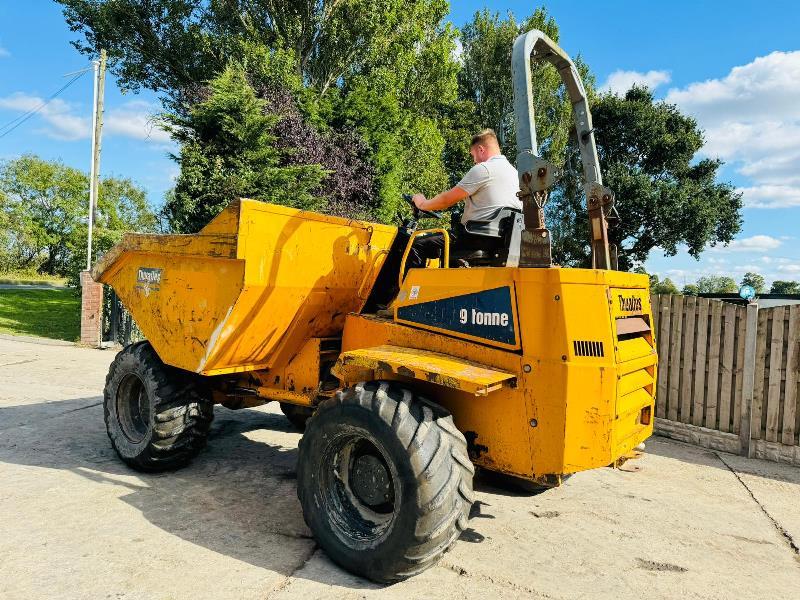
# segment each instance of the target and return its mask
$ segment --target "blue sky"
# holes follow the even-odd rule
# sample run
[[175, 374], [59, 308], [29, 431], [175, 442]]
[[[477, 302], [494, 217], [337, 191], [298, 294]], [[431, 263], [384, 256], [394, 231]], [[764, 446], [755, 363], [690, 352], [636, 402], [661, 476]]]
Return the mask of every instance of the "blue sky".
[[[544, 3], [561, 29], [561, 44], [570, 55], [581, 54], [596, 76], [598, 84], [622, 93], [633, 81], [651, 84], [659, 98], [666, 98], [697, 118], [707, 137], [705, 153], [727, 161], [721, 177], [745, 191], [744, 229], [729, 247], [706, 251], [699, 262], [683, 254], [666, 258], [656, 251], [647, 262], [648, 269], [681, 285], [705, 274], [725, 274], [740, 279], [745, 270], [757, 270], [769, 279], [800, 279], [800, 81], [800, 3], [785, 1], [762, 3], [736, 1], [704, 2], [672, 1], [667, 3], [571, 0]], [[46, 0], [0, 3], [0, 127], [30, 109], [69, 80], [62, 75], [86, 67], [89, 62], [68, 44], [73, 36], [64, 23], [59, 6]], [[148, 118], [160, 109], [156, 96], [148, 93], [122, 95], [112, 79], [108, 80], [101, 174], [129, 177], [147, 189], [151, 202], [158, 205], [178, 170], [166, 155], [173, 147], [164, 133], [150, 125]], [[0, 140], [0, 158], [12, 158], [28, 151], [88, 171], [90, 150], [88, 137], [91, 108], [91, 73], [87, 73], [41, 112]], [[451, 19], [458, 27], [487, 2], [452, 2]], [[536, 3], [513, 1], [490, 3], [490, 9], [525, 17]]]

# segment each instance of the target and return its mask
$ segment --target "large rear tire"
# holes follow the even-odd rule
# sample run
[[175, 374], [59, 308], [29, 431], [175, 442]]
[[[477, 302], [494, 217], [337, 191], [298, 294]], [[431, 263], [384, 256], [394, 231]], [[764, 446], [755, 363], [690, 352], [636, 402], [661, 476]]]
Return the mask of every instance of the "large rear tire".
[[164, 364], [148, 342], [141, 342], [126, 347], [118, 353], [108, 372], [104, 394], [104, 413], [107, 431], [113, 447], [121, 459], [130, 466], [141, 471], [158, 471], [175, 469], [185, 465], [204, 448], [213, 417], [213, 403], [202, 393], [197, 375]]
[[472, 481], [474, 468], [468, 457], [466, 439], [456, 428], [449, 413], [393, 382], [369, 382], [360, 384], [323, 402], [308, 422], [300, 445], [298, 465], [298, 494], [306, 522], [329, 557], [347, 570], [377, 582], [388, 583], [408, 578], [432, 566], [455, 541], [466, 527], [473, 500]]

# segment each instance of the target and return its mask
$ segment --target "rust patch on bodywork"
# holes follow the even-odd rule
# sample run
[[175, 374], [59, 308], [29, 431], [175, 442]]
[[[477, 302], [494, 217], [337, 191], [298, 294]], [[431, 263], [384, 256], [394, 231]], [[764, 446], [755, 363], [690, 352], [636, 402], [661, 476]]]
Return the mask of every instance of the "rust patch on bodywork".
[[398, 375], [405, 376], [405, 377], [416, 378], [416, 373], [412, 370], [407, 367], [403, 366], [399, 366], [396, 371]]
[[426, 374], [426, 380], [430, 382], [435, 383], [447, 387], [458, 389], [461, 387], [458, 380], [452, 377], [450, 377], [437, 373], [430, 372]]
[[488, 453], [489, 449], [487, 446], [477, 443], [478, 434], [474, 431], [463, 432], [467, 442], [467, 447], [469, 458], [472, 460], [478, 460], [483, 453]]

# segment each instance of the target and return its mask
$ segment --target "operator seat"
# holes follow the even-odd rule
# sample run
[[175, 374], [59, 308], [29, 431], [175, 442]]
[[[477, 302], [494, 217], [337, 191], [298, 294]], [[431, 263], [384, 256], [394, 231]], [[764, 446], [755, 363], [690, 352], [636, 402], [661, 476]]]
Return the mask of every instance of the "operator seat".
[[458, 247], [451, 251], [451, 266], [512, 266], [508, 264], [518, 258], [520, 236], [524, 226], [523, 211], [509, 207], [499, 207], [485, 220], [470, 220], [463, 224], [459, 222], [453, 225], [457, 233]]

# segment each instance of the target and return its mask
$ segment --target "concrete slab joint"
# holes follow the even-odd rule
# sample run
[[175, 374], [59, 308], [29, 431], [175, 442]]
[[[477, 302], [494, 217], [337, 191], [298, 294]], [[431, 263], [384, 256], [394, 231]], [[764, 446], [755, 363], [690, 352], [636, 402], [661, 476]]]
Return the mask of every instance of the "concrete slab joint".
[[80, 338], [81, 344], [92, 347], [100, 347], [102, 343], [103, 284], [94, 281], [91, 276], [90, 271], [86, 270], [80, 272], [81, 296], [81, 334]]

